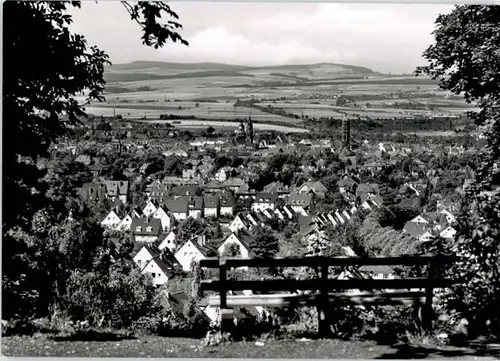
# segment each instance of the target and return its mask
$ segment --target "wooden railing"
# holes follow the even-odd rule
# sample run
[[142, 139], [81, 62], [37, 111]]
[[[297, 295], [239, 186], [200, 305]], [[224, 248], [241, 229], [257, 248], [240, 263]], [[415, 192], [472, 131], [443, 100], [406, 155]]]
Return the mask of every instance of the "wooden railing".
[[[327, 321], [328, 305], [333, 303], [362, 304], [370, 303], [383, 305], [412, 303], [416, 302], [423, 303], [422, 321], [425, 328], [430, 328], [432, 317], [432, 308], [435, 288], [443, 289], [451, 286], [453, 281], [436, 276], [436, 268], [452, 261], [449, 257], [428, 255], [392, 257], [318, 257], [265, 259], [259, 258], [248, 259], [234, 258], [212, 258], [199, 261], [201, 268], [219, 269], [219, 279], [201, 280], [201, 292], [216, 291], [220, 295], [210, 298], [210, 304], [221, 308], [221, 314], [231, 315], [231, 307], [257, 306], [278, 307], [285, 307], [293, 305], [310, 305], [315, 304], [318, 309], [320, 334], [328, 333], [329, 325]], [[346, 279], [329, 279], [329, 267], [345, 267], [378, 266], [376, 265], [428, 266], [427, 276], [387, 279], [358, 278]], [[228, 270], [239, 267], [260, 268], [268, 268], [307, 267], [319, 270], [319, 277], [314, 279], [272, 279], [250, 280], [228, 280]], [[282, 294], [227, 295], [231, 291], [242, 291], [249, 290], [256, 292], [309, 290], [318, 292], [312, 295], [280, 293]], [[365, 292], [350, 293], [345, 290], [365, 290]]]

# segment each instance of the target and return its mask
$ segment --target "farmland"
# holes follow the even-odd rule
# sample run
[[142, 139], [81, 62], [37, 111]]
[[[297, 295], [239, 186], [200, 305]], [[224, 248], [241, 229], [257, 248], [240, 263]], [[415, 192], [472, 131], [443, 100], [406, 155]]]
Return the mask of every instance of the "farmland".
[[[99, 116], [121, 115], [124, 119], [145, 118], [149, 120], [159, 119], [161, 114], [204, 120], [203, 126], [209, 121], [235, 121], [224, 126], [237, 126], [239, 119], [251, 117], [257, 123], [281, 124], [285, 127], [312, 127], [310, 120], [326, 118], [339, 119], [346, 116], [352, 119], [415, 119], [436, 116], [459, 116], [475, 108], [460, 99], [453, 98], [438, 89], [437, 83], [428, 78], [411, 75], [390, 75], [378, 73], [366, 68], [340, 64], [289, 65], [266, 67], [251, 67], [211, 63], [185, 64], [140, 61], [126, 64], [118, 64], [106, 69], [105, 76], [107, 83], [105, 102], [92, 104], [86, 109], [89, 113]], [[338, 99], [343, 97], [350, 101], [339, 104]], [[234, 104], [239, 100], [241, 104]]]

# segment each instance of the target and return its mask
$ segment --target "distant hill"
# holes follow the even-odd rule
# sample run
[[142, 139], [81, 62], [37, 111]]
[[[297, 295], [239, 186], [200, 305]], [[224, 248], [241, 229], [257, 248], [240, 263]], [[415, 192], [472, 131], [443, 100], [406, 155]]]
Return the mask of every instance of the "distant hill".
[[127, 70], [125, 71], [134, 70], [156, 69], [179, 70], [214, 70], [237, 71], [247, 70], [252, 68], [246, 66], [232, 65], [226, 64], [205, 62], [199, 63], [178, 63], [155, 61], [134, 61], [134, 62], [119, 64], [113, 64], [111, 67], [112, 70]]
[[318, 64], [286, 65], [269, 66], [257, 67], [252, 67], [251, 70], [286, 70], [290, 71], [297, 70], [329, 69], [336, 68], [340, 71], [349, 71], [353, 73], [362, 74], [377, 74], [372, 70], [365, 67], [349, 65], [342, 64], [328, 63], [316, 63]]
[[110, 82], [123, 82], [187, 78], [216, 77], [243, 77], [268, 76], [270, 80], [278, 78], [286, 78], [290, 80], [303, 81], [350, 77], [355, 78], [381, 75], [368, 68], [350, 65], [329, 63], [265, 66], [246, 66], [207, 62], [197, 63], [178, 63], [154, 61], [135, 61], [130, 63], [112, 65], [105, 68], [105, 81]]
[[134, 73], [130, 72], [126, 73], [109, 72], [104, 74], [105, 81], [110, 83], [117, 82], [129, 82], [136, 81], [153, 80], [176, 79], [190, 78], [213, 77], [225, 76], [236, 77], [252, 77], [253, 75], [249, 74], [241, 73], [234, 71], [216, 70], [211, 71], [201, 71], [195, 72], [181, 73], [169, 75], [161, 75], [149, 73]]

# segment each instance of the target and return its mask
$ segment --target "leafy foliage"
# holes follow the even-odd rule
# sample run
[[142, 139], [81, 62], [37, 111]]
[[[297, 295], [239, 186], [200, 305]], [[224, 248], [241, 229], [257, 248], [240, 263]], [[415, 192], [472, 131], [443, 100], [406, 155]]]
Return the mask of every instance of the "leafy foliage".
[[141, 317], [152, 313], [155, 309], [153, 301], [155, 290], [151, 280], [141, 274], [139, 269], [132, 262], [119, 261], [99, 268], [99, 270], [92, 272], [87, 272], [80, 270], [73, 271], [68, 280], [68, 287], [66, 300], [67, 304], [67, 311], [75, 320], [87, 320], [92, 325], [99, 327], [111, 327], [118, 329], [130, 326], [133, 322]]
[[455, 240], [447, 251], [458, 257], [456, 263], [449, 269], [450, 275], [460, 282], [447, 303], [448, 307], [459, 312], [468, 319], [471, 332], [500, 333], [500, 318], [496, 309], [500, 301], [500, 248], [499, 244], [500, 204], [499, 190], [500, 180], [500, 170], [498, 166], [500, 159], [500, 55], [500, 8], [496, 6], [456, 6], [452, 12], [438, 17], [434, 33], [435, 41], [424, 53], [424, 57], [429, 61], [429, 65], [419, 68], [417, 73], [425, 73], [440, 81], [440, 87], [459, 95], [463, 95], [467, 102], [476, 102], [480, 110], [470, 115], [486, 136], [488, 145], [483, 154], [481, 163], [476, 172], [476, 182], [468, 191], [457, 223]]
[[[80, 8], [80, 2], [24, 2], [12, 1], [4, 4], [4, 31], [3, 44], [5, 52], [3, 81], [4, 139], [6, 146], [3, 153], [3, 216], [2, 220], [3, 240], [3, 318], [30, 317], [46, 314], [53, 306], [62, 307], [61, 301], [65, 293], [63, 285], [71, 273], [75, 282], [92, 279], [95, 268], [95, 254], [105, 251], [100, 227], [87, 206], [66, 200], [74, 195], [72, 188], [88, 180], [88, 172], [84, 167], [64, 161], [48, 171], [38, 164], [40, 159], [48, 156], [51, 145], [70, 133], [70, 126], [77, 125], [85, 116], [84, 105], [96, 100], [103, 100], [102, 94], [105, 84], [103, 74], [105, 65], [110, 64], [108, 55], [96, 47], [88, 45], [83, 35], [70, 32], [72, 17], [68, 13], [68, 7]], [[162, 14], [177, 19], [177, 15], [163, 2], [138, 2], [133, 5], [123, 2], [133, 19], [143, 28], [143, 43], [156, 47], [162, 46], [169, 40], [186, 43], [175, 30], [181, 27], [177, 22], [161, 19]], [[117, 290], [123, 286], [123, 296], [127, 297], [126, 287], [132, 279], [126, 279], [112, 285]], [[86, 93], [86, 104], [80, 104], [74, 97]], [[78, 294], [92, 291], [82, 285], [74, 289]], [[38, 61], [32, 61], [34, 52]]]
[[267, 258], [274, 257], [278, 253], [279, 249], [279, 244], [278, 239], [274, 233], [270, 228], [266, 227], [257, 227], [253, 232], [253, 239], [249, 247], [255, 252], [256, 256], [261, 257]]

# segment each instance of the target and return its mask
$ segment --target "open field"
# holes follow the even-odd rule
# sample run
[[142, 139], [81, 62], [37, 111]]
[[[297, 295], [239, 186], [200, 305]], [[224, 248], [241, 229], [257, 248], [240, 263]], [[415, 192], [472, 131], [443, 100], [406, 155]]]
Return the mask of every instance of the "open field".
[[[174, 124], [175, 128], [180, 128], [184, 129], [189, 128], [206, 128], [209, 126], [216, 128], [232, 129], [236, 130], [240, 124], [239, 122], [225, 121], [197, 120], [147, 120], [141, 122], [154, 123], [171, 123], [175, 121], [180, 123]], [[254, 123], [254, 129], [257, 130], [275, 131], [289, 133], [306, 133], [310, 131], [308, 129], [282, 125], [282, 126], [274, 124], [258, 123]]]
[[61, 340], [57, 341], [44, 337], [3, 337], [2, 342], [2, 352], [3, 356], [36, 357], [44, 356], [57, 357], [151, 357], [216, 358], [301, 358], [305, 359], [326, 358], [403, 359], [403, 358], [462, 359], [495, 360], [498, 354], [495, 350], [477, 350], [466, 348], [449, 348], [441, 349], [419, 348], [411, 348], [407, 346], [386, 346], [364, 341], [314, 340], [270, 340], [257, 344], [253, 342], [237, 342], [215, 346], [203, 346], [204, 342], [198, 339], [151, 337], [147, 337], [107, 341], [95, 341]]
[[[395, 76], [381, 74], [362, 67], [334, 64], [291, 65], [268, 67], [251, 67], [210, 63], [184, 64], [153, 62], [135, 62], [127, 64], [119, 64], [107, 69], [105, 74], [108, 81], [108, 91], [105, 102], [91, 104], [86, 111], [98, 116], [121, 115], [125, 118], [157, 118], [161, 114], [170, 114], [181, 117], [194, 116], [198, 118], [219, 120], [223, 119], [232, 120], [251, 117], [260, 124], [267, 122], [293, 126], [304, 122], [302, 116], [309, 118], [331, 117], [339, 119], [346, 115], [350, 118], [415, 118], [434, 115], [459, 115], [475, 108], [460, 99], [448, 97], [445, 93], [439, 91], [436, 83], [429, 78], [406, 75]], [[286, 116], [268, 113], [252, 107], [233, 107], [236, 100], [248, 100], [253, 98], [261, 100], [257, 105], [265, 108], [270, 107], [290, 114]], [[341, 95], [355, 96], [357, 107], [348, 106], [336, 107], [336, 98]], [[201, 126], [196, 123], [182, 126]], [[300, 118], [296, 119], [291, 114]]]
[[87, 111], [96, 115], [112, 115], [114, 110], [116, 115], [129, 116], [145, 116], [165, 114], [169, 114], [181, 116], [195, 116], [200, 118], [213, 119], [238, 119], [251, 117], [255, 120], [289, 123], [299, 123], [300, 120], [293, 118], [267, 113], [255, 108], [241, 107], [234, 107], [232, 103], [224, 103], [190, 102], [186, 101], [178, 102], [166, 102], [162, 101], [145, 103], [142, 101], [141, 103], [132, 101], [125, 103], [116, 103], [109, 102], [102, 104], [96, 104], [96, 106], [88, 107]]

